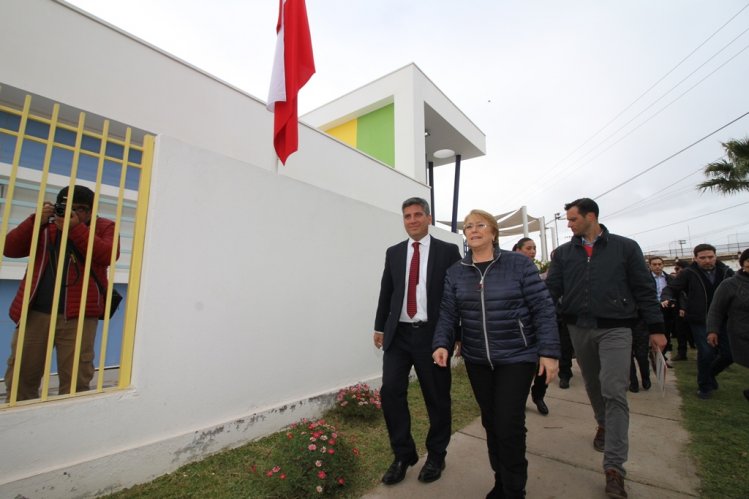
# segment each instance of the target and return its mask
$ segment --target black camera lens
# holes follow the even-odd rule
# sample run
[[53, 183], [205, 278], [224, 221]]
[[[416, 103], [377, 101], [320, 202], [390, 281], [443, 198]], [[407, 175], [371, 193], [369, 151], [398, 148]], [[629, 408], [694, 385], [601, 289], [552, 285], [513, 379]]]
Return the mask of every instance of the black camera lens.
[[54, 206], [54, 211], [56, 215], [61, 217], [64, 216], [66, 207], [67, 206], [63, 203], [56, 203]]

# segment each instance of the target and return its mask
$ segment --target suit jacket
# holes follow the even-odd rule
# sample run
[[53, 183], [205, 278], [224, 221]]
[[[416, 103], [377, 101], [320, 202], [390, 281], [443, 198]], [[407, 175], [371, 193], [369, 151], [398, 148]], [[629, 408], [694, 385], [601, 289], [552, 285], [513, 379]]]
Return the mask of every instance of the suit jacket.
[[[406, 279], [407, 240], [387, 248], [375, 322], [374, 331], [384, 332], [383, 351], [388, 349], [396, 333], [405, 295]], [[457, 245], [444, 242], [432, 236], [429, 251], [426, 280], [427, 298], [427, 311], [428, 323], [424, 330], [431, 337], [437, 322], [444, 286], [444, 280], [447, 269], [461, 258]]]

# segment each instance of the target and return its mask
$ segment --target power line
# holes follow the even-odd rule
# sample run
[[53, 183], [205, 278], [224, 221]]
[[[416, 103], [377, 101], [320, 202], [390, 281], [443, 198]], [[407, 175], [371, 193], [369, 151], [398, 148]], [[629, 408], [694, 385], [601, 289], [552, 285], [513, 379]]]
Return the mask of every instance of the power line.
[[593, 198], [594, 199], [598, 199], [610, 193], [637, 178], [661, 165], [689, 149], [743, 118], [749, 115], [749, 110], [733, 120], [678, 151], [664, 159], [649, 167], [632, 177], [618, 184], [612, 188]]
[[[548, 179], [553, 171], [587, 144], [638, 102], [647, 94], [687, 60], [741, 13], [749, 7], [749, 2], [722, 25], [671, 69], [620, 112], [573, 151], [552, 166], [542, 177]], [[615, 135], [630, 123], [674, 90], [682, 83], [748, 31], [748, 29], [742, 32], [710, 57], [696, 69], [625, 124], [600, 142], [576, 161], [582, 159]], [[707, 76], [676, 99], [644, 121], [626, 135], [580, 167], [584, 166], [637, 129], [649, 121], [703, 81]], [[708, 75], [708, 77], [749, 47], [749, 45]], [[542, 192], [544, 188], [538, 189], [539, 185], [535, 183], [534, 187], [537, 192]], [[513, 200], [519, 197], [521, 193], [517, 193], [512, 199]], [[554, 177], [559, 176], [555, 173]]]
[[[604, 130], [638, 102], [653, 89], [684, 63], [688, 59], [693, 55], [734, 19], [746, 9], [749, 8], [749, 2], [729, 19], [693, 50], [639, 96], [603, 126], [587, 139], [583, 143], [552, 167], [552, 169], [573, 155]], [[706, 63], [714, 57], [729, 45], [734, 42], [736, 38], [705, 62]], [[744, 35], [742, 32], [739, 36]]]
[[749, 201], [748, 201], [725, 208], [721, 209], [708, 213], [668, 224], [643, 231], [633, 233], [629, 235], [631, 237], [642, 234], [669, 227], [701, 218], [732, 209], [744, 205], [749, 204]]
[[[670, 102], [651, 115], [607, 147], [591, 158], [568, 172], [573, 172], [590, 163], [597, 158], [625, 139], [637, 130], [643, 126], [683, 97], [688, 93], [745, 51], [749, 48], [749, 44], [742, 48], [742, 49], [694, 84]], [[596, 146], [597, 147], [601, 145], [607, 140], [611, 138], [624, 128], [642, 113], [639, 113], [636, 117], [631, 120], [611, 134]], [[654, 103], [659, 101], [662, 98], [658, 98]], [[678, 84], [671, 89], [675, 89]], [[592, 149], [586, 155], [593, 151]], [[746, 31], [745, 32], [749, 31], [749, 27]], [[668, 94], [664, 94], [663, 97]]]

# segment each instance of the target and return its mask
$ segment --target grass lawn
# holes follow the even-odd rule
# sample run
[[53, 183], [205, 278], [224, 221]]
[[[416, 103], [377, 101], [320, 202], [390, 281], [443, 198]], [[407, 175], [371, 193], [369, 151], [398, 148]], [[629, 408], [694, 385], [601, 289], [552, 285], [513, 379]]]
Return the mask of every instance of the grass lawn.
[[696, 459], [701, 483], [700, 497], [705, 499], [732, 498], [749, 498], [749, 403], [741, 393], [749, 387], [749, 369], [734, 364], [718, 376], [720, 387], [709, 400], [701, 400], [696, 396], [697, 388], [696, 375], [697, 369], [695, 360], [674, 363], [678, 379], [678, 386], [683, 400], [682, 411], [684, 424], [690, 435], [689, 450]]
[[[272, 485], [276, 482], [263, 474], [275, 464], [270, 462], [271, 449], [278, 438], [285, 438], [285, 433], [281, 432], [238, 448], [212, 455], [201, 461], [186, 465], [149, 483], [136, 486], [109, 496], [115, 498], [269, 498], [278, 497]], [[325, 420], [333, 424], [352, 446], [360, 450], [360, 458], [357, 469], [347, 480], [344, 492], [340, 497], [357, 498], [378, 485], [382, 475], [392, 461], [385, 424], [381, 415], [373, 421], [355, 422], [341, 418], [333, 411], [325, 415]], [[453, 369], [452, 405], [453, 411], [453, 431], [463, 428], [479, 416], [479, 411], [472, 394], [464, 367], [461, 365]], [[425, 453], [424, 442], [428, 426], [428, 419], [418, 383], [411, 383], [409, 390], [409, 401], [412, 417], [412, 431], [421, 456]]]

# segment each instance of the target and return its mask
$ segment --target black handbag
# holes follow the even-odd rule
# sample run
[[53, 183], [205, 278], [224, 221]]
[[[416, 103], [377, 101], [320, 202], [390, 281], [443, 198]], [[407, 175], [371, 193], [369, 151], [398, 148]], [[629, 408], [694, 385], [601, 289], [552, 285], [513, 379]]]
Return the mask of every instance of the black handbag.
[[[112, 318], [116, 311], [119, 305], [123, 298], [123, 297], [113, 286], [112, 291], [110, 311], [109, 317]], [[102, 295], [106, 296], [106, 290], [101, 284], [92, 268], [91, 271], [91, 276], [94, 280], [98, 287]], [[99, 317], [100, 320], [104, 320], [104, 311]]]
[[[112, 293], [110, 311], [109, 317], [112, 318], [120, 304], [123, 298], [123, 297], [113, 286]], [[94, 280], [102, 295], [106, 296], [106, 290], [97, 277], [92, 268], [90, 274], [90, 275]], [[70, 240], [69, 245], [73, 253], [83, 262], [83, 258], [81, 254]], [[99, 316], [99, 320], [105, 320], [104, 312]]]

